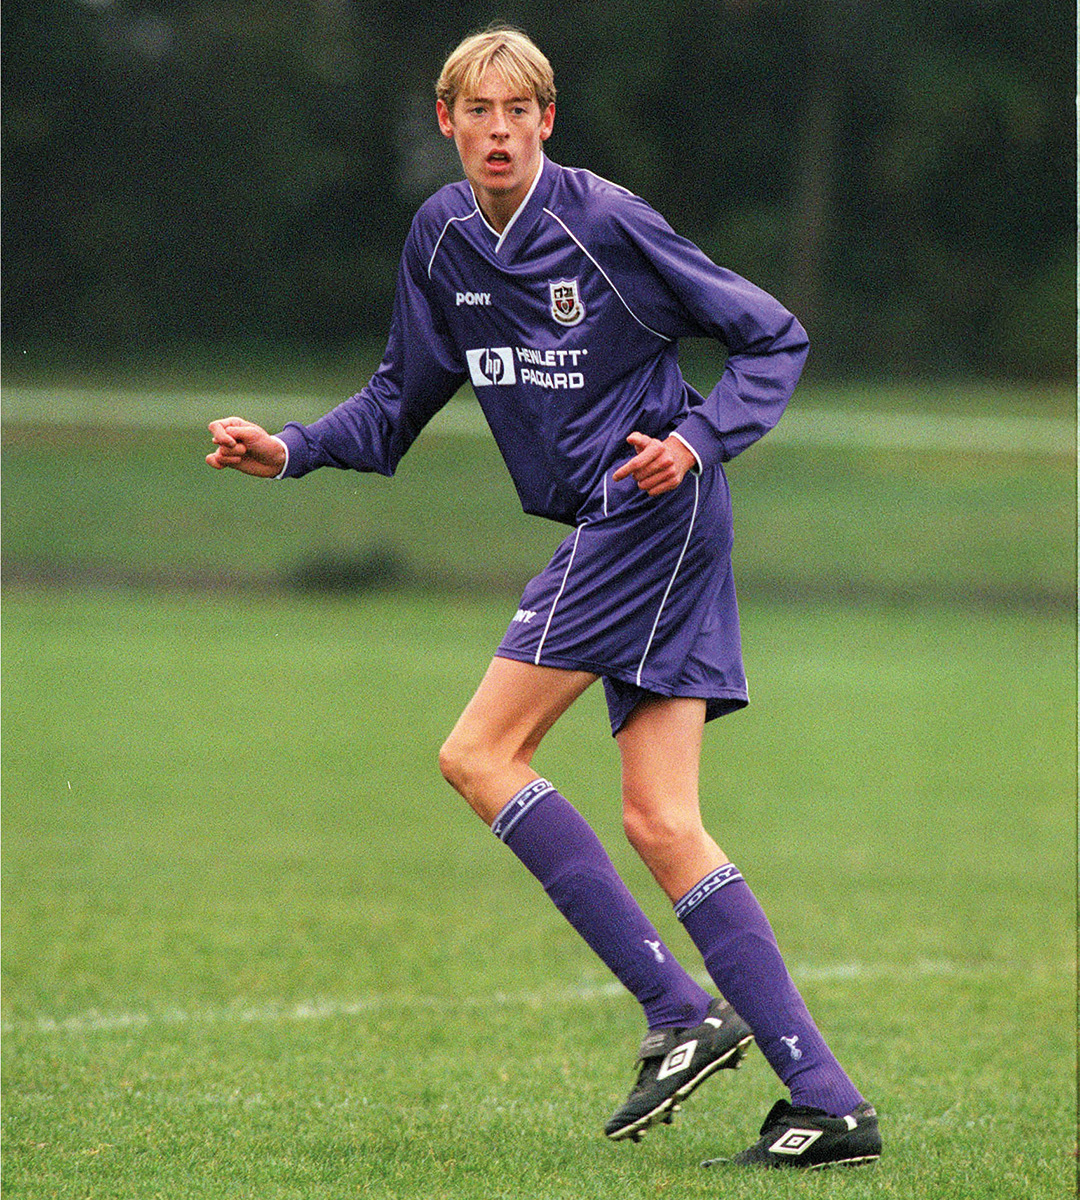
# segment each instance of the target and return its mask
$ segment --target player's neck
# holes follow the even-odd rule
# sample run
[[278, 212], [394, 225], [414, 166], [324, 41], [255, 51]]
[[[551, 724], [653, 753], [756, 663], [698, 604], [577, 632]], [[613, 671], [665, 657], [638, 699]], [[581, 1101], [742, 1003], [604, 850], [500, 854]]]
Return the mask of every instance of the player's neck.
[[496, 233], [501, 235], [509, 224], [521, 203], [507, 202], [506, 197], [495, 197], [479, 194], [476, 198], [483, 217]]
[[519, 188], [508, 192], [492, 193], [471, 185], [476, 203], [484, 219], [499, 236], [503, 235], [527, 203], [536, 187], [543, 170], [543, 156], [541, 156], [535, 173], [523, 193]]

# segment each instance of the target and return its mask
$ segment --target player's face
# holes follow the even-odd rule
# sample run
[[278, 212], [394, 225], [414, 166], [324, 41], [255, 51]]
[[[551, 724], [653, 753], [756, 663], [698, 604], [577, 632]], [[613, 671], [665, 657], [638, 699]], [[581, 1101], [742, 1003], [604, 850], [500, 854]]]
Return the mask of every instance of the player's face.
[[542, 143], [551, 135], [555, 111], [554, 103], [542, 110], [535, 95], [519, 95], [504, 82], [500, 74], [490, 68], [482, 77], [474, 95], [458, 95], [451, 113], [441, 99], [436, 104], [441, 132], [454, 140], [466, 176], [485, 215], [498, 230], [503, 228], [528, 192], [540, 167]]

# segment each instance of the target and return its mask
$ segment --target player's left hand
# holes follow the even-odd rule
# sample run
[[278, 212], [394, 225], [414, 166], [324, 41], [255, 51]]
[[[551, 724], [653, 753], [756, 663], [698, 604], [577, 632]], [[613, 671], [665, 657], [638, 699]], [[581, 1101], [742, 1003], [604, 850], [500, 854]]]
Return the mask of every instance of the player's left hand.
[[617, 482], [632, 475], [641, 490], [652, 496], [657, 496], [673, 490], [680, 485], [686, 473], [697, 465], [695, 456], [681, 440], [673, 435], [661, 441], [635, 431], [628, 436], [627, 441], [637, 453], [632, 458], [616, 470], [611, 478]]

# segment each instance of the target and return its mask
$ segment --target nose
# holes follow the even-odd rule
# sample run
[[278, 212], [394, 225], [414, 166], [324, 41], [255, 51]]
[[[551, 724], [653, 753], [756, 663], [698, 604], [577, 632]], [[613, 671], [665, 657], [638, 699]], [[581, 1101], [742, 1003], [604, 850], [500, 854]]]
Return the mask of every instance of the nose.
[[501, 109], [496, 107], [493, 111], [490, 132], [493, 137], [499, 138], [506, 137], [509, 131], [509, 126], [505, 115]]

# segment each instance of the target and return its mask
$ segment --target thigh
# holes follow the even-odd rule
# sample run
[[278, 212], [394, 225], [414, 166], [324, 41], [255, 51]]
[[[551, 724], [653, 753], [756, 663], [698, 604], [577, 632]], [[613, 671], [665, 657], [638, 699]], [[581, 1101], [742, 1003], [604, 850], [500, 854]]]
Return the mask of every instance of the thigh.
[[586, 671], [556, 669], [496, 656], [446, 741], [450, 756], [468, 764], [466, 798], [479, 815], [490, 823], [509, 799], [537, 776], [529, 764], [543, 737], [570, 706], [598, 677]]
[[635, 707], [616, 736], [622, 762], [624, 802], [638, 808], [654, 810], [674, 808], [697, 812], [701, 749], [707, 703], [702, 699], [650, 696]]
[[669, 897], [676, 901], [706, 875], [728, 860], [703, 827], [700, 814], [699, 791], [700, 757], [706, 712], [705, 700], [674, 697], [655, 697], [639, 703], [616, 736], [622, 762], [624, 824], [633, 844]]

